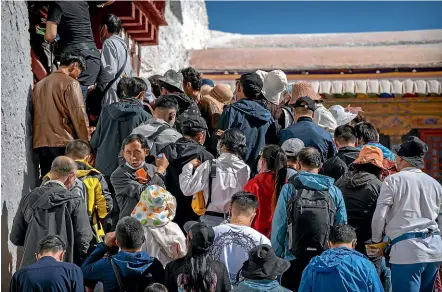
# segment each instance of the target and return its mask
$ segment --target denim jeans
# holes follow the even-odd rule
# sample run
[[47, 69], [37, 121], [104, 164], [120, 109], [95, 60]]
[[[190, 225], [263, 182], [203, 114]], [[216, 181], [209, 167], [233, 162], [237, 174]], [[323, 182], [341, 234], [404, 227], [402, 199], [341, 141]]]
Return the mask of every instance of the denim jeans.
[[441, 262], [432, 262], [430, 263], [404, 264], [391, 264], [392, 288], [392, 292], [432, 292], [434, 285], [437, 273]]

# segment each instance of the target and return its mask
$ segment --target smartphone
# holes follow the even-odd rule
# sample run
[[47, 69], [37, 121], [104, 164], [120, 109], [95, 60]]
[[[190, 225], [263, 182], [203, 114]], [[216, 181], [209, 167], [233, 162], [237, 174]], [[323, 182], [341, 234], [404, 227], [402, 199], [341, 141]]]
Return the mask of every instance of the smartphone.
[[147, 179], [148, 175], [145, 169], [143, 168], [141, 168], [137, 170], [136, 173], [137, 178], [140, 178]]

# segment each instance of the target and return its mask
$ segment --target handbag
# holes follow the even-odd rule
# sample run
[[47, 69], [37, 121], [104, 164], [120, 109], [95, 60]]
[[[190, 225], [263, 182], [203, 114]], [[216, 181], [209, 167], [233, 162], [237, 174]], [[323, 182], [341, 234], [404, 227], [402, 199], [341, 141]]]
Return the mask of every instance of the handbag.
[[125, 59], [123, 64], [116, 74], [113, 80], [112, 79], [102, 91], [100, 88], [96, 87], [88, 94], [86, 101], [86, 109], [89, 120], [89, 126], [96, 126], [101, 112], [103, 99], [107, 92], [112, 86], [118, 78], [120, 78], [125, 68], [127, 63], [128, 53], [127, 49], [125, 49], [126, 54], [125, 55]]
[[209, 184], [208, 189], [209, 187], [209, 192], [207, 204], [205, 201], [203, 191], [198, 192], [194, 194], [192, 199], [191, 206], [194, 213], [200, 216], [205, 214], [207, 208], [211, 202], [212, 196], [212, 182], [213, 180], [216, 176], [216, 163], [213, 159], [210, 162], [210, 167]]

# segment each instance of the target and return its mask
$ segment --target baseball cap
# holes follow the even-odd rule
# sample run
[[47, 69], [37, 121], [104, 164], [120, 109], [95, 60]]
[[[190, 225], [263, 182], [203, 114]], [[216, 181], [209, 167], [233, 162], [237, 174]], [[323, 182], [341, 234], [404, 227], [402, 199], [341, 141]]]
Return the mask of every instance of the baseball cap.
[[189, 236], [191, 233], [190, 240], [189, 249], [191, 249], [191, 255], [197, 255], [202, 254], [208, 251], [212, 245], [214, 241], [215, 237], [215, 233], [213, 228], [204, 223], [200, 222], [193, 221], [189, 221], [184, 224], [183, 228]]
[[297, 138], [292, 138], [287, 140], [282, 144], [281, 149], [285, 152], [286, 156], [297, 156], [298, 152], [305, 147], [304, 142], [301, 140]]
[[314, 101], [309, 97], [308, 96], [304, 96], [299, 98], [298, 98], [294, 104], [294, 108], [304, 108], [314, 111], [316, 110], [316, 106]]
[[181, 129], [185, 128], [190, 129], [195, 129], [208, 130], [208, 127], [206, 122], [202, 117], [196, 116], [187, 117], [187, 118], [181, 122]]
[[261, 93], [263, 86], [263, 82], [259, 74], [255, 73], [248, 73], [241, 75], [240, 80], [240, 82], [244, 92], [244, 95], [248, 98], [257, 98]]
[[410, 164], [418, 168], [424, 168], [424, 159], [425, 155], [428, 151], [428, 147], [426, 143], [425, 143], [416, 136], [410, 136], [406, 141], [399, 145], [394, 145], [392, 148], [393, 152], [395, 152], [397, 156], [399, 156]]

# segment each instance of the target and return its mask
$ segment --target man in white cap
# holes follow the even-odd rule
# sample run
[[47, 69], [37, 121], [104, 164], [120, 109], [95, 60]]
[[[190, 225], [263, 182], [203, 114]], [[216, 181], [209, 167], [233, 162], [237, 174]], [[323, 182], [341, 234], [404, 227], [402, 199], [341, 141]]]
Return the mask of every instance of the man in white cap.
[[288, 180], [296, 174], [297, 174], [296, 165], [298, 152], [305, 147], [304, 142], [301, 140], [297, 138], [292, 138], [287, 140], [282, 144], [281, 149], [283, 150], [287, 157], [287, 174], [286, 179]]

